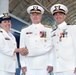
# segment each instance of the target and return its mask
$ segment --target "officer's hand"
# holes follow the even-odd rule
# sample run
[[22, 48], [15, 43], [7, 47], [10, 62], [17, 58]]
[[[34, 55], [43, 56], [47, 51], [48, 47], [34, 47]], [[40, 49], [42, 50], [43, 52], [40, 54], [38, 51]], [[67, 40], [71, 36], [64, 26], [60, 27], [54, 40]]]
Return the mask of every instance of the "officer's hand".
[[26, 48], [20, 48], [20, 52], [18, 52], [22, 55], [27, 55], [28, 53], [28, 49]]
[[23, 75], [26, 75], [27, 67], [26, 66], [21, 68], [22, 72]]
[[48, 73], [52, 72], [53, 70], [53, 66], [48, 66], [47, 69]]
[[27, 55], [28, 53], [28, 49], [26, 48], [19, 48], [15, 49], [14, 53], [17, 53], [18, 52], [22, 55]]

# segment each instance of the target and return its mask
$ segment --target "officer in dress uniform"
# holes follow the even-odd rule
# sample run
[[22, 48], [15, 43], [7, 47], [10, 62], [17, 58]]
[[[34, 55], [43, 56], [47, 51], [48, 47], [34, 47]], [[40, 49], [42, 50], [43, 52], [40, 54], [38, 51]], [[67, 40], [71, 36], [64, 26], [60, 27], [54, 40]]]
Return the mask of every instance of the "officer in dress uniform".
[[61, 4], [56, 4], [52, 6], [50, 10], [51, 10], [51, 12], [53, 15], [58, 27], [55, 31], [52, 32], [52, 38], [53, 42], [55, 49], [54, 47], [55, 54], [54, 69], [54, 75], [76, 75], [76, 38], [75, 40], [76, 36], [76, 25], [67, 25], [66, 21], [65, 23], [66, 16], [68, 12], [68, 9], [65, 5]]
[[9, 30], [10, 30], [11, 26], [11, 17], [7, 14], [9, 13], [2, 13], [4, 14], [0, 15], [0, 27], [1, 25], [0, 32], [0, 75], [15, 75], [16, 66], [17, 66], [16, 52], [18, 52], [22, 54], [20, 55], [24, 55], [28, 53], [26, 49], [24, 48], [22, 48], [18, 49], [16, 43], [15, 37], [11, 34]]
[[50, 73], [53, 69], [52, 65], [53, 67], [52, 58], [53, 60], [52, 48], [53, 46], [51, 40], [51, 29], [49, 28], [43, 27], [45, 26], [40, 23], [40, 22], [42, 18], [42, 14], [44, 13], [44, 10], [41, 6], [37, 5], [31, 5], [33, 6], [29, 6], [27, 9], [27, 11], [30, 16], [32, 23], [31, 25], [26, 28], [25, 28], [21, 30], [20, 41], [20, 47], [24, 47], [28, 49], [28, 55], [24, 56], [21, 56], [20, 54], [20, 61], [22, 69], [22, 73], [25, 75], [49, 75]]

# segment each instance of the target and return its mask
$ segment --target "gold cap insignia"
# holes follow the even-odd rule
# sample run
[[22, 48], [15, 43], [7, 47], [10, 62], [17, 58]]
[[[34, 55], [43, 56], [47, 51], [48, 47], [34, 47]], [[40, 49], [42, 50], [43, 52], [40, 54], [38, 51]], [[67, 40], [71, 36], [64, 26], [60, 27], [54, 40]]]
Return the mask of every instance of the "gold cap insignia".
[[3, 13], [4, 17], [3, 15], [3, 18], [9, 18], [11, 17], [7, 14], [9, 13]]
[[33, 6], [33, 9], [36, 10], [38, 9], [38, 6]]
[[55, 10], [59, 10], [60, 8], [60, 6], [55, 6]]

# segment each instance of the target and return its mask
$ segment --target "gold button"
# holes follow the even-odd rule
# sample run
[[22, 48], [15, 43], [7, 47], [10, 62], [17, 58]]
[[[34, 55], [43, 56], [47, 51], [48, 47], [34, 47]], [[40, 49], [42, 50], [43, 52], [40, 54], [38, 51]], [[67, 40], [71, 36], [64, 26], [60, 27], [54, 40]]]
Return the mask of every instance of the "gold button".
[[58, 51], [58, 49], [55, 50]]
[[57, 59], [59, 58], [58, 56]]
[[14, 60], [15, 62], [15, 59]]
[[37, 27], [34, 28], [37, 29]]
[[58, 42], [57, 41], [57, 43], [58, 43]]
[[15, 57], [15, 52], [14, 55]]
[[60, 31], [60, 28], [59, 29]]
[[37, 48], [36, 46], [35, 48]]
[[37, 40], [34, 41], [37, 42]]

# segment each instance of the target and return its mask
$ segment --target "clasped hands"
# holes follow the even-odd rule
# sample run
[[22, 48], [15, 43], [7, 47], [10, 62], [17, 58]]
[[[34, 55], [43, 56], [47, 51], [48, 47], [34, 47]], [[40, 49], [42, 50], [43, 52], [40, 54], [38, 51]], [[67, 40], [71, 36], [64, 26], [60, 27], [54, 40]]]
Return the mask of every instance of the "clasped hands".
[[22, 55], [27, 55], [28, 53], [28, 49], [26, 48], [20, 48], [20, 52], [18, 52]]
[[14, 53], [15, 53], [19, 52], [22, 56], [23, 54], [23, 56], [28, 54], [28, 49], [26, 48], [18, 48], [16, 49], [15, 49]]

